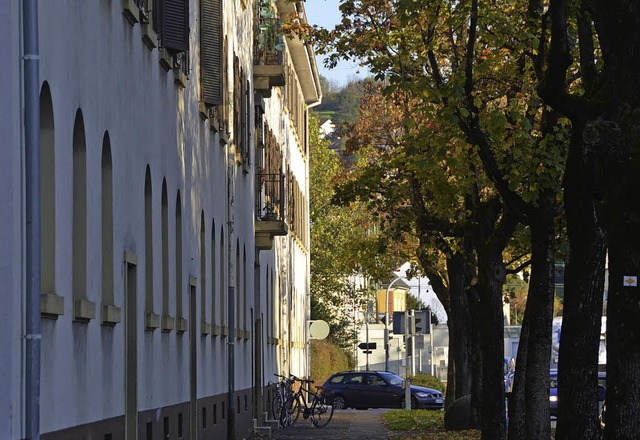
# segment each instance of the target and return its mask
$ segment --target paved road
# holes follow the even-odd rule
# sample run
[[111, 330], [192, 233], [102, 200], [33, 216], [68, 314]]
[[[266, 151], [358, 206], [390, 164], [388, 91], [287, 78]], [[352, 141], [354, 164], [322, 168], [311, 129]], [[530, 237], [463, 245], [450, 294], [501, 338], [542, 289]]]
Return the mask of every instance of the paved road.
[[331, 422], [324, 428], [316, 428], [312, 426], [310, 421], [300, 419], [293, 427], [281, 428], [274, 431], [271, 438], [277, 440], [319, 440], [323, 439], [330, 440], [389, 440], [389, 435], [388, 430], [383, 426], [382, 419], [385, 410], [380, 409], [360, 410], [345, 410], [335, 411]]

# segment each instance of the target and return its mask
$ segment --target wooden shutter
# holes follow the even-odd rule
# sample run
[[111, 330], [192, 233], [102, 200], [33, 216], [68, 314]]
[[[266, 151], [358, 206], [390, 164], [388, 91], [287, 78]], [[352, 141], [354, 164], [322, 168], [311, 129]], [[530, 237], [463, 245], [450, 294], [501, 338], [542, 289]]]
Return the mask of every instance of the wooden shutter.
[[222, 105], [222, 33], [221, 0], [201, 0], [200, 41], [200, 60], [202, 95], [202, 99], [206, 105], [213, 106]]
[[164, 47], [170, 50], [178, 52], [183, 52], [188, 50], [189, 37], [189, 25], [188, 0], [163, 0], [162, 23], [162, 43]]

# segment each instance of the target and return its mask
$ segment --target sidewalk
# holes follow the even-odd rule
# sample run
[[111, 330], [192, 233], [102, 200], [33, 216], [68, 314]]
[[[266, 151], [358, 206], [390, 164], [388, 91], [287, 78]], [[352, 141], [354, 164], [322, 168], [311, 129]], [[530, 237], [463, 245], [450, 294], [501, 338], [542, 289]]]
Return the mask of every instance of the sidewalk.
[[271, 438], [277, 440], [314, 440], [318, 439], [335, 440], [389, 440], [389, 432], [383, 424], [382, 419], [385, 410], [376, 409], [364, 410], [358, 410], [348, 409], [346, 410], [335, 411], [331, 421], [325, 428], [316, 428], [312, 426], [310, 421], [301, 419], [292, 427], [282, 428], [275, 430], [272, 434]]

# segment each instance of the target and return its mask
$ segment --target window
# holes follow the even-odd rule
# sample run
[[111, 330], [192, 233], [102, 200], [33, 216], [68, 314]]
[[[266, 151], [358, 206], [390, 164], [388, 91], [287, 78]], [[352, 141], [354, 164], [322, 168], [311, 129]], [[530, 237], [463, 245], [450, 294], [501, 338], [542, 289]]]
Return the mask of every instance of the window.
[[102, 257], [102, 323], [106, 325], [114, 325], [120, 321], [119, 310], [115, 308], [114, 295], [114, 265], [113, 242], [113, 197], [112, 174], [112, 163], [109, 133], [105, 132], [103, 139], [102, 157], [101, 190], [101, 207], [102, 225], [101, 224]]
[[219, 260], [219, 288], [220, 308], [219, 306], [221, 332], [224, 337], [225, 333], [224, 328], [225, 324], [225, 305], [227, 301], [225, 299], [226, 293], [227, 295], [225, 284], [225, 269], [224, 236], [224, 230], [222, 225], [220, 229], [219, 252], [220, 257]]
[[[180, 319], [184, 318], [183, 313], [183, 301], [182, 280], [183, 276], [182, 269], [182, 254], [183, 250], [182, 237], [182, 226], [181, 203], [180, 191], [178, 191], [176, 199], [175, 220], [175, 245], [176, 249], [175, 254], [175, 273], [176, 279], [175, 288], [176, 296], [175, 294], [176, 306], [176, 318]], [[177, 325], [175, 329], [180, 330]]]
[[207, 106], [216, 106], [222, 104], [222, 66], [222, 9], [221, 0], [201, 0], [200, 5], [200, 69], [202, 100]]
[[200, 308], [201, 334], [204, 335], [209, 332], [209, 325], [207, 321], [206, 292], [206, 273], [207, 269], [206, 252], [206, 243], [205, 218], [204, 211], [201, 211], [200, 234]]
[[48, 83], [45, 82], [42, 87], [40, 98], [40, 147], [41, 153], [40, 172], [41, 178], [40, 182], [41, 196], [41, 283], [42, 293], [47, 294], [55, 293], [56, 289], [55, 285], [56, 217], [56, 211], [55, 196], [56, 192], [55, 181], [55, 135], [52, 100]]
[[[169, 249], [168, 242], [169, 238], [168, 215], [168, 195], [166, 179], [163, 179], [161, 201], [161, 209], [162, 259], [162, 316], [165, 322], [170, 315], [169, 306]], [[170, 330], [171, 325], [163, 325], [163, 330]]]
[[158, 33], [160, 41], [161, 47], [165, 48], [174, 53], [187, 51], [189, 47], [189, 0], [157, 0], [154, 2], [153, 15], [153, 20], [154, 30]]
[[216, 302], [217, 298], [216, 291], [216, 269], [217, 271], [216, 262], [216, 243], [215, 236], [216, 232], [215, 223], [212, 219], [211, 232], [211, 257], [210, 261], [211, 279], [210, 286], [211, 284], [211, 292], [210, 296], [211, 304], [211, 318], [212, 334], [217, 334], [216, 327], [216, 321], [217, 317], [216, 312]]
[[145, 236], [145, 329], [152, 330], [158, 327], [157, 318], [154, 314], [153, 293], [153, 224], [152, 201], [152, 188], [150, 168], [147, 164], [145, 175], [144, 200], [144, 214]]
[[72, 274], [74, 320], [78, 322], [87, 322], [95, 317], [95, 305], [87, 300], [87, 286], [86, 282], [87, 272], [87, 188], [85, 132], [82, 112], [79, 108], [75, 118], [73, 134], [73, 172], [72, 203]]

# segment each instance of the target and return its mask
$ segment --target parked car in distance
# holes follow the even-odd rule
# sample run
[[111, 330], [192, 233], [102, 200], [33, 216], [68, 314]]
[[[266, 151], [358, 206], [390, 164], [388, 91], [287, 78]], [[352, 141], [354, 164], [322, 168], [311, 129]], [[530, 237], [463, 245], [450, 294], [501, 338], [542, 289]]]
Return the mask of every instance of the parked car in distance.
[[513, 384], [515, 373], [515, 359], [512, 357], [504, 357], [504, 381], [505, 395], [508, 397], [511, 393], [513, 388]]
[[[558, 391], [557, 387], [558, 383], [557, 376], [557, 370], [551, 370], [549, 384], [550, 388], [549, 392], [550, 410], [550, 415], [553, 417], [557, 417], [558, 413]], [[603, 409], [606, 391], [606, 372], [602, 371], [598, 373], [598, 387], [597, 394], [599, 414], [601, 421], [603, 417]]]
[[[332, 399], [334, 408], [339, 409], [350, 407], [358, 409], [377, 408], [404, 408], [405, 396], [404, 379], [392, 373], [381, 371], [348, 371], [334, 374], [327, 379], [321, 388]], [[444, 406], [444, 397], [440, 391], [429, 388], [411, 385], [411, 409], [428, 409], [441, 410]]]

